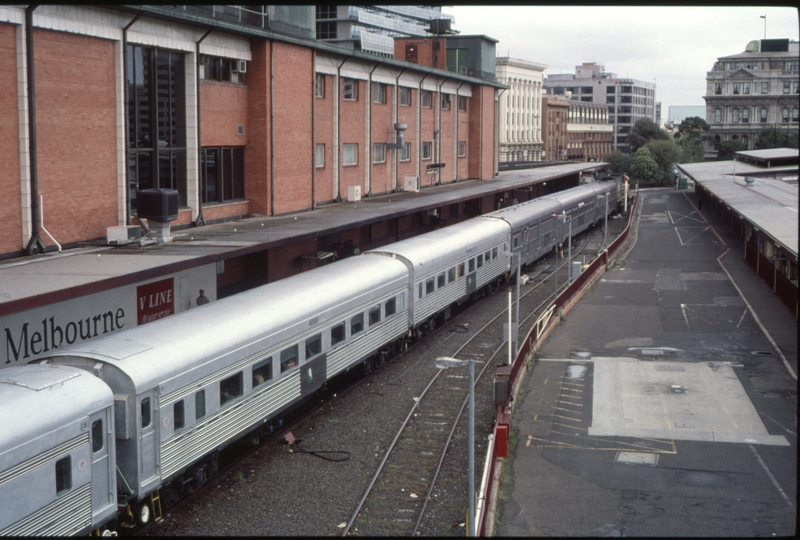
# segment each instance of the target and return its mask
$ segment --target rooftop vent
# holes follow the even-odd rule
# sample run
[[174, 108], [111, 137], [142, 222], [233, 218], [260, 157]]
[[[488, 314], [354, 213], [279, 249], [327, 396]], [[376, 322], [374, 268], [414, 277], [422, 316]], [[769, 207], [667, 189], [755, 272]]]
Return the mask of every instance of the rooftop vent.
[[747, 187], [751, 187], [754, 185], [755, 181], [755, 177], [745, 177], [745, 182]]

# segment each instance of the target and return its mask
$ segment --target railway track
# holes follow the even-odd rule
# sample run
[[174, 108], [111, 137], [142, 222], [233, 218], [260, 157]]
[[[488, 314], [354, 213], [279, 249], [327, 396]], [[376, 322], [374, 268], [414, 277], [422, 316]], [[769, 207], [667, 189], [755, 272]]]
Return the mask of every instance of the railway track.
[[[341, 535], [361, 536], [418, 535], [439, 474], [468, 400], [469, 382], [466, 372], [436, 370], [424, 390], [415, 398], [415, 402], [388, 448], [384, 457], [346, 526]], [[434, 356], [451, 356], [475, 361], [475, 386], [487, 378], [493, 379], [495, 363], [508, 344], [503, 340], [497, 345], [497, 336], [502, 334], [502, 324], [508, 307], [497, 310], [503, 295], [495, 295], [493, 302], [488, 299], [480, 305], [490, 304], [497, 313], [476, 332], [455, 348], [446, 349], [446, 338], [426, 352], [429, 367], [433, 362]], [[546, 278], [527, 286], [520, 296], [520, 311], [528, 314], [523, 322], [534, 316], [553, 299], [556, 292], [548, 293], [544, 288]], [[576, 254], [581, 254], [588, 242], [588, 234], [582, 246], [577, 247]], [[457, 322], [450, 321], [450, 329], [460, 328]], [[494, 347], [488, 355], [486, 345], [493, 343]], [[563, 287], [567, 286], [565, 277]]]

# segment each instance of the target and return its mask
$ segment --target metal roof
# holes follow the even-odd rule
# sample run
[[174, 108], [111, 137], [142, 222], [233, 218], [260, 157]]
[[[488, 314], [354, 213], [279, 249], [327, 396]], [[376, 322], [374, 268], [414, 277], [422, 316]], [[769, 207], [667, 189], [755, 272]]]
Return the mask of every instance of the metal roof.
[[749, 186], [745, 181], [745, 177], [754, 177], [765, 172], [797, 171], [797, 167], [777, 168], [764, 169], [736, 161], [681, 164], [677, 166], [705, 189], [724, 202], [740, 215], [789, 252], [796, 258], [798, 250], [798, 185], [788, 183], [776, 178], [766, 178], [760, 176]]
[[737, 152], [737, 154], [758, 159], [765, 159], [788, 158], [792, 157], [797, 158], [800, 156], [800, 150], [789, 148], [774, 148], [770, 149], [767, 149]]

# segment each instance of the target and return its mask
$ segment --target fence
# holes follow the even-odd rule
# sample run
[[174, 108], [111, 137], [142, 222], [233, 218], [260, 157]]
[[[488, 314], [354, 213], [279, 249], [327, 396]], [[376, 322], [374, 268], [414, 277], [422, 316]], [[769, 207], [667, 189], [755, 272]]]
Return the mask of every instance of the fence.
[[632, 205], [630, 209], [628, 225], [618, 238], [604, 251], [566, 288], [560, 292], [551, 305], [543, 311], [528, 333], [509, 369], [498, 368], [498, 377], [509, 377], [506, 386], [509, 390], [504, 403], [497, 403], [496, 420], [493, 434], [489, 442], [488, 454], [478, 497], [476, 532], [478, 536], [484, 536], [490, 503], [494, 495], [496, 475], [498, 471], [498, 448], [496, 444], [499, 430], [510, 435], [510, 415], [509, 403], [521, 381], [520, 374], [522, 370], [533, 359], [536, 349], [562, 315], [577, 299], [577, 293], [597, 280], [605, 271], [610, 261], [628, 243], [631, 232], [631, 226], [639, 206], [640, 197], [637, 191]]

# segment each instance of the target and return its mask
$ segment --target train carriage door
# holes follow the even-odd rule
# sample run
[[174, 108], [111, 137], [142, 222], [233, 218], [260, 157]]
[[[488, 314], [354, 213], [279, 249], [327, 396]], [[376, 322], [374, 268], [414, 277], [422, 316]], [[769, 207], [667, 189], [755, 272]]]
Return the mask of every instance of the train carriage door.
[[[140, 488], [143, 492], [150, 483], [157, 483], [158, 453], [157, 433], [158, 417], [157, 401], [155, 391], [152, 390], [138, 396], [138, 418], [140, 437], [140, 474], [139, 478]], [[165, 419], [169, 419], [168, 415]]]
[[539, 225], [535, 224], [529, 228], [528, 233], [527, 254], [529, 263], [534, 261], [539, 258], [539, 233], [538, 226]]
[[477, 276], [476, 259], [472, 258], [467, 261], [466, 288], [466, 293], [470, 294], [476, 291], [477, 287]]
[[114, 456], [114, 441], [111, 421], [113, 418], [110, 408], [94, 413], [89, 418], [89, 425], [91, 445], [92, 477], [92, 506], [94, 518], [93, 522], [97, 522], [101, 514], [107, 514], [110, 506], [114, 511], [116, 507], [116, 478], [113, 460], [109, 456]]
[[528, 226], [525, 226], [522, 232], [522, 244], [519, 251], [521, 263], [524, 264], [528, 262], [528, 258], [530, 254], [529, 250], [530, 232]]

